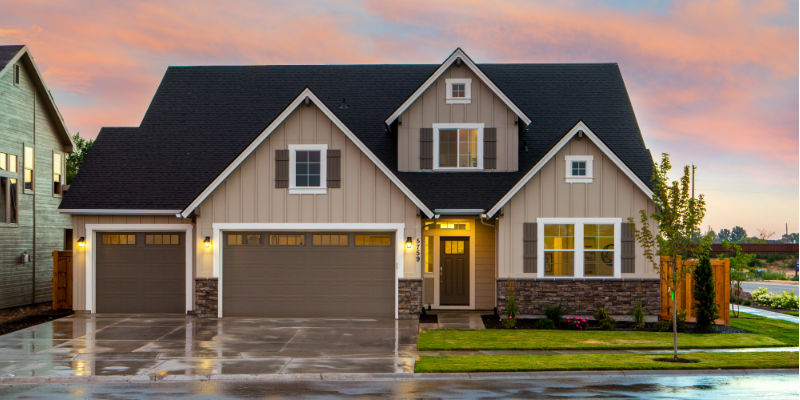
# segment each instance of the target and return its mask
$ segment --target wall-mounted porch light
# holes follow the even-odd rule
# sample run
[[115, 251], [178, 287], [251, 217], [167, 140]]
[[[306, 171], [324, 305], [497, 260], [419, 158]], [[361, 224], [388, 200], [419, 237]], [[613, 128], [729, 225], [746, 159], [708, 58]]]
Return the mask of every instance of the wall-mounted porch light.
[[85, 236], [84, 238], [83, 236], [79, 238], [77, 242], [78, 247], [82, 248], [85, 247]]
[[408, 236], [410, 237], [407, 237], [405, 242], [407, 250], [412, 248], [412, 237]]
[[206, 236], [203, 241], [203, 244], [205, 248], [209, 249], [212, 247], [211, 238], [208, 236]]

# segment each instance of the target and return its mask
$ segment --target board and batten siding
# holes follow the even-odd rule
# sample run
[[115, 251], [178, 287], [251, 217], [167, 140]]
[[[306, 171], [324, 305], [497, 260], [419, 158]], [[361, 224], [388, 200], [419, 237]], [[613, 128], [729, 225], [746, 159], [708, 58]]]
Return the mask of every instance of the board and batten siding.
[[[267, 139], [212, 192], [199, 207], [199, 215], [196, 220], [196, 239], [199, 244], [204, 237], [213, 235], [212, 223], [405, 223], [404, 237], [418, 238], [421, 227], [417, 207], [377, 167], [363, 152], [333, 124], [314, 104], [299, 106]], [[328, 188], [325, 194], [289, 194], [289, 189], [275, 188], [275, 150], [287, 149], [290, 144], [327, 144], [329, 149], [340, 149], [341, 175], [340, 188]], [[198, 245], [196, 273], [200, 277], [211, 277], [213, 272], [212, 251]], [[420, 278], [420, 268], [413, 251], [405, 249], [404, 278]]]
[[[52, 297], [53, 250], [64, 250], [65, 230], [71, 227], [71, 218], [56, 211], [62, 197], [53, 195], [52, 182], [53, 152], [64, 153], [71, 151], [70, 145], [59, 133], [57, 120], [48, 110], [47, 100], [42, 92], [36, 88], [34, 69], [25, 56], [20, 59], [20, 83], [16, 86], [13, 81], [13, 65], [0, 78], [0, 152], [16, 155], [18, 173], [14, 176], [18, 183], [18, 224], [0, 224], [0, 308], [50, 301]], [[24, 145], [34, 146], [34, 194], [26, 194], [23, 190]], [[19, 258], [25, 251], [33, 257], [29, 263], [20, 263]], [[35, 201], [35, 223], [36, 249], [34, 254], [34, 197]], [[35, 290], [33, 285], [35, 267]]]
[[[430, 128], [435, 123], [484, 123], [486, 128], [493, 127], [497, 128], [496, 141], [496, 169], [486, 170], [491, 172], [504, 171], [516, 171], [518, 167], [518, 126], [514, 123], [515, 115], [499, 97], [465, 65], [452, 64], [400, 117], [402, 123], [398, 125], [398, 171], [420, 171], [420, 128]], [[471, 102], [467, 104], [445, 104], [446, 80], [452, 78], [471, 78]]]
[[475, 237], [474, 246], [476, 246], [475, 257], [475, 309], [484, 310], [491, 310], [495, 305], [496, 289], [496, 249], [495, 228], [483, 225], [479, 219], [475, 219]]
[[[498, 255], [499, 277], [534, 278], [536, 274], [523, 272], [523, 222], [535, 222], [538, 217], [551, 218], [621, 218], [624, 224], [630, 216], [638, 223], [640, 210], [645, 209], [652, 214], [654, 207], [652, 201], [608, 157], [587, 138], [579, 138], [575, 137], [550, 160], [503, 208], [503, 216], [498, 219], [499, 250]], [[565, 155], [593, 155], [593, 183], [565, 183]], [[658, 274], [645, 259], [641, 246], [637, 242], [635, 253], [635, 274], [624, 273], [622, 278], [657, 278]]]

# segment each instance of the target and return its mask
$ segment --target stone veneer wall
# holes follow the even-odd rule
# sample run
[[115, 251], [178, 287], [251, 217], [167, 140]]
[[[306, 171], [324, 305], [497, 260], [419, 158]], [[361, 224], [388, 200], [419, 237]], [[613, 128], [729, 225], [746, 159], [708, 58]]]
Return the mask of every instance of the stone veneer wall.
[[194, 314], [199, 316], [216, 318], [218, 315], [218, 282], [217, 278], [196, 278], [194, 288], [195, 301]]
[[406, 315], [406, 316], [419, 314], [421, 309], [423, 306], [423, 284], [421, 279], [405, 280], [402, 279], [398, 281], [398, 314], [401, 316]]
[[641, 298], [646, 315], [657, 316], [660, 311], [660, 279], [544, 279], [540, 280], [524, 279], [498, 279], [496, 283], [498, 311], [504, 314], [507, 298], [508, 288], [513, 286], [520, 314], [543, 315], [546, 307], [561, 303], [569, 315], [592, 315], [598, 308], [603, 307], [612, 315], [630, 315], [638, 300]]

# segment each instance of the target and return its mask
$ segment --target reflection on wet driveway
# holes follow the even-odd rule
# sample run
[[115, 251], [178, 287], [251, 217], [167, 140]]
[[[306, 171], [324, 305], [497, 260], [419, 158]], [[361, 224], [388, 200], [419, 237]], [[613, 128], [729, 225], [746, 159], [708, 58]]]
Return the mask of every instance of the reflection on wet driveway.
[[83, 314], [71, 316], [5, 335], [0, 337], [0, 376], [80, 376], [103, 375], [203, 375], [346, 372], [388, 373], [413, 371], [418, 327], [415, 320], [368, 320], [231, 318], [218, 320], [176, 315], [153, 316], [109, 314], [91, 315]]

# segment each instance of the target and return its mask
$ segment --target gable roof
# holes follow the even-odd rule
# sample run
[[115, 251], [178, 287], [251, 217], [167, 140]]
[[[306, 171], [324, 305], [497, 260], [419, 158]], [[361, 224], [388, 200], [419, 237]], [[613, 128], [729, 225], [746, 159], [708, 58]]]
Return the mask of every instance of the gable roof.
[[62, 203], [61, 209], [139, 209], [184, 210], [262, 133], [305, 88], [309, 88], [326, 108], [351, 132], [429, 209], [487, 209], [495, 205], [580, 120], [643, 182], [650, 182], [653, 161], [643, 142], [618, 66], [614, 64], [479, 64], [480, 69], [534, 121], [520, 132], [519, 172], [469, 172], [465, 173], [397, 172], [397, 135], [384, 124], [386, 119], [441, 66], [431, 65], [334, 65], [169, 67], [139, 128], [104, 128]]
[[55, 117], [55, 125], [57, 130], [62, 136], [62, 140], [70, 145], [71, 151], [75, 151], [75, 146], [72, 140], [71, 136], [50, 92], [47, 88], [41, 75], [32, 57], [28, 51], [26, 45], [4, 45], [0, 47], [0, 76], [2, 76], [11, 69], [14, 64], [21, 61], [33, 71], [34, 83], [40, 95], [47, 99], [44, 103], [51, 115]]

